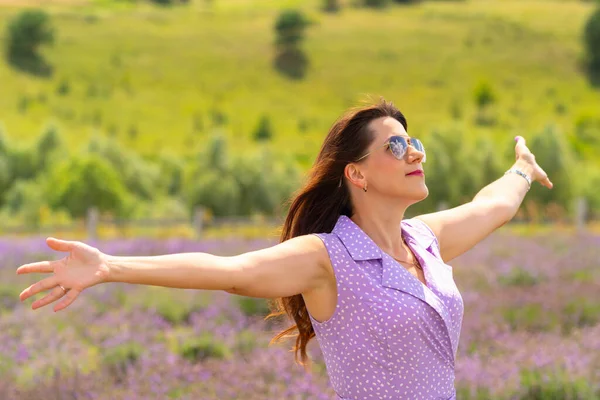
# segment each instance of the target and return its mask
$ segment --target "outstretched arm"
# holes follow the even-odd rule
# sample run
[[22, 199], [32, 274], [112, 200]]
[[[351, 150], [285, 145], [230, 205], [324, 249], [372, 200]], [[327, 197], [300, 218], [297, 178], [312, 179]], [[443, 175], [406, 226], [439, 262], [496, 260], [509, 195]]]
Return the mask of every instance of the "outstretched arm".
[[[49, 294], [33, 303], [32, 309], [39, 308], [65, 297], [53, 310], [58, 311], [70, 305], [84, 289], [101, 283], [118, 282], [179, 288], [218, 290], [253, 297], [272, 298], [290, 296], [312, 290], [325, 282], [330, 273], [328, 252], [320, 239], [312, 234], [294, 238], [271, 247], [230, 257], [222, 257], [204, 253], [186, 253], [141, 257], [117, 257], [104, 254], [97, 249], [80, 242], [65, 241], [49, 238], [46, 243], [54, 250], [69, 252], [69, 256], [57, 261], [45, 261], [23, 265], [17, 269], [17, 274], [40, 272], [54, 274], [26, 288], [20, 295], [22, 301], [40, 292], [51, 290]], [[60, 286], [67, 289], [66, 294]]]
[[[528, 190], [528, 183], [524, 178], [516, 174], [509, 174], [503, 176], [480, 190], [472, 201], [451, 209], [422, 215], [415, 217], [426, 223], [438, 238], [442, 259], [446, 262], [464, 253], [497, 229], [512, 219], [517, 212]], [[511, 167], [519, 169], [530, 177], [532, 182], [537, 181], [548, 188], [552, 188], [552, 184], [543, 170], [535, 161], [535, 157], [526, 146], [525, 139], [519, 136], [515, 149], [517, 162]]]

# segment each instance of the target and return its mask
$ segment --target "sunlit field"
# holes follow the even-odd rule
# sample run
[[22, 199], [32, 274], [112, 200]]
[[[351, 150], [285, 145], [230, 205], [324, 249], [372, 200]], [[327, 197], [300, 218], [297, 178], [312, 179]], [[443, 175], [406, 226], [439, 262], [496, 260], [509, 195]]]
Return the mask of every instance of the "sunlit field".
[[[108, 399], [148, 398], [211, 399], [329, 399], [333, 396], [318, 347], [311, 341], [310, 353], [315, 361], [311, 374], [294, 364], [289, 342], [268, 347], [268, 341], [281, 326], [277, 321], [262, 321], [268, 310], [265, 300], [235, 296], [224, 293], [112, 284], [97, 286], [87, 291], [68, 309], [54, 314], [49, 306], [32, 312], [30, 306], [34, 299], [19, 303], [18, 293], [36, 278], [14, 275], [14, 268], [23, 263], [57, 256], [48, 252], [42, 239], [0, 240], [0, 252], [3, 256], [0, 290], [0, 399], [75, 398]], [[547, 233], [523, 236], [501, 230], [452, 263], [455, 279], [465, 302], [465, 313], [456, 367], [458, 399], [598, 399], [600, 395], [600, 249], [600, 236], [591, 234]], [[224, 255], [234, 254], [275, 244], [273, 239], [139, 240], [90, 242], [106, 253], [129, 255], [201, 251]]]

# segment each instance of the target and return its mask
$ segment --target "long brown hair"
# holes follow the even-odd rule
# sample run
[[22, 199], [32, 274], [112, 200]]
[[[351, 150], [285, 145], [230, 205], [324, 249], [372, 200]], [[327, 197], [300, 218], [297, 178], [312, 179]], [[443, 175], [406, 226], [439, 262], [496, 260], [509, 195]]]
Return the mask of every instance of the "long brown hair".
[[[330, 233], [340, 215], [352, 216], [352, 204], [347, 186], [340, 183], [343, 178], [345, 166], [359, 158], [365, 152], [374, 138], [374, 133], [369, 131], [368, 126], [372, 120], [382, 117], [391, 117], [397, 119], [407, 131], [407, 123], [405, 117], [393, 104], [381, 98], [379, 102], [365, 106], [352, 108], [334, 123], [323, 143], [315, 163], [309, 172], [307, 182], [292, 198], [289, 210], [282, 228], [280, 240], [282, 242], [297, 236], [315, 233]], [[295, 354], [295, 362], [306, 367], [310, 362], [306, 350], [307, 344], [315, 335], [302, 294], [298, 294], [290, 297], [277, 298], [271, 304], [274, 311], [265, 318], [275, 317], [285, 314], [296, 323], [279, 333], [271, 340], [270, 345], [284, 338], [297, 336], [292, 350]], [[301, 361], [297, 360], [300, 352]]]

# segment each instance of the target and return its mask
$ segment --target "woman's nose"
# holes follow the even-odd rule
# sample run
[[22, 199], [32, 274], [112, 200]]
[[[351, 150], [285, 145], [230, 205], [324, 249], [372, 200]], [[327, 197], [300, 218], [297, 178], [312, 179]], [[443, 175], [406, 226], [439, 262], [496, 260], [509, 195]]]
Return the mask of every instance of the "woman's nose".
[[418, 150], [414, 147], [411, 145], [412, 146], [408, 146], [407, 155], [407, 162], [410, 163], [423, 163], [427, 160], [426, 159], [425, 153]]

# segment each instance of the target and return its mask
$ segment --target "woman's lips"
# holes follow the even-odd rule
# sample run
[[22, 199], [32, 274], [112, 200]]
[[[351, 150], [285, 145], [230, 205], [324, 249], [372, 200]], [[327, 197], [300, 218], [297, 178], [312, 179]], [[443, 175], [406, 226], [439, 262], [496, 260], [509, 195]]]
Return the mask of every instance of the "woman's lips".
[[415, 175], [420, 176], [424, 176], [424, 172], [421, 170], [416, 170], [410, 173], [406, 174], [406, 176], [411, 176]]

